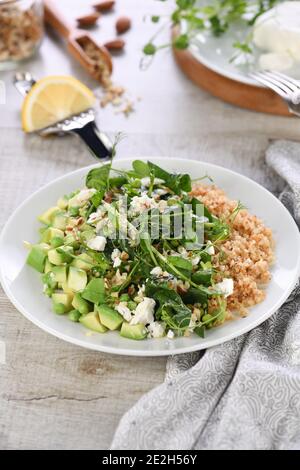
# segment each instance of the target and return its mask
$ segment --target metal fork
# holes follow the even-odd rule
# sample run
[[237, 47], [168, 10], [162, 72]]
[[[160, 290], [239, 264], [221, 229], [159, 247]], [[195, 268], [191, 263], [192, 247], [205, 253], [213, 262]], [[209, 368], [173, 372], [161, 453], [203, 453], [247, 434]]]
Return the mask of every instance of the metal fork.
[[277, 72], [265, 70], [260, 72], [253, 72], [249, 74], [252, 78], [256, 80], [260, 83], [271, 89], [280, 96], [281, 96], [286, 103], [290, 112], [300, 117], [300, 81], [294, 79], [284, 74]]
[[[92, 108], [84, 112], [80, 113], [46, 128], [38, 132], [42, 137], [54, 134], [63, 135], [67, 133], [72, 133], [79, 136], [87, 146], [94, 157], [102, 160], [111, 157], [112, 151], [112, 144], [108, 137], [102, 132], [98, 128], [95, 121], [95, 112]], [[29, 72], [17, 72], [14, 77], [14, 85], [19, 92], [24, 96], [29, 92], [36, 82]]]

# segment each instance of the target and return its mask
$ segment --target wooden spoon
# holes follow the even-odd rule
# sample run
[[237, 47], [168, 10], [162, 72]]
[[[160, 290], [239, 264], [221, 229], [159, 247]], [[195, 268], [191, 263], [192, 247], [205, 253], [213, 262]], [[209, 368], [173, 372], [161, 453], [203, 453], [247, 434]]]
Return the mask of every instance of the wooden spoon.
[[61, 12], [57, 8], [55, 2], [52, 0], [44, 0], [45, 12], [45, 20], [50, 25], [67, 41], [67, 46], [70, 53], [92, 77], [108, 86], [110, 82], [110, 76], [112, 72], [112, 62], [110, 54], [106, 48], [97, 44], [89, 34], [82, 30], [73, 28], [62, 16]]

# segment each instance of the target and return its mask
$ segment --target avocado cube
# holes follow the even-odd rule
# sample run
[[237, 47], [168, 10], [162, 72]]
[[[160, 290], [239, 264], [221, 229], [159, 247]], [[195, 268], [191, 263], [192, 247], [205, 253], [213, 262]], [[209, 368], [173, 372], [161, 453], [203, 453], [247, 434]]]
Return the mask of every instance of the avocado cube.
[[47, 257], [47, 252], [44, 246], [42, 245], [33, 245], [28, 255], [26, 262], [27, 264], [41, 273], [44, 273], [45, 264]]
[[52, 271], [55, 276], [56, 283], [57, 282], [62, 284], [65, 283], [67, 280], [67, 270], [66, 266], [54, 266], [52, 270]]
[[88, 284], [84, 290], [82, 294], [82, 297], [87, 300], [95, 304], [102, 303], [105, 301], [105, 289], [104, 280], [101, 278], [93, 278]]
[[95, 264], [93, 260], [89, 255], [85, 253], [81, 253], [75, 258], [73, 260], [71, 264], [73, 266], [79, 269], [82, 269], [86, 271], [89, 271]]
[[80, 316], [81, 318], [81, 314], [78, 310], [74, 309], [75, 310], [71, 310], [68, 314], [68, 318], [72, 321], [75, 322], [79, 322]]
[[64, 306], [64, 312], [61, 313], [65, 313], [68, 312], [72, 309], [72, 305], [73, 295], [69, 293], [61, 292], [56, 292], [52, 294], [53, 307], [55, 312], [58, 313], [61, 308], [56, 306], [60, 304]]
[[92, 312], [85, 315], [81, 316], [79, 320], [81, 324], [82, 324], [87, 328], [91, 330], [96, 332], [103, 333], [107, 331], [107, 328], [100, 323], [99, 317], [97, 313], [96, 312]]
[[57, 202], [57, 206], [62, 210], [66, 210], [68, 206], [68, 199], [65, 197], [61, 197], [63, 198], [59, 198]]
[[115, 310], [105, 305], [101, 305], [96, 308], [96, 310], [99, 315], [100, 321], [102, 324], [110, 330], [116, 330], [120, 327], [124, 320], [122, 316]]
[[72, 246], [73, 248], [78, 249], [80, 245], [79, 241], [77, 240], [73, 234], [69, 234], [65, 237], [64, 241], [65, 245]]
[[45, 262], [44, 273], [47, 274], [47, 273], [52, 271], [54, 266], [52, 263], [51, 264], [48, 258], [47, 258]]
[[84, 299], [83, 299], [79, 293], [76, 293], [74, 296], [72, 303], [72, 306], [80, 312], [80, 314], [84, 314], [83, 315], [87, 314], [91, 310], [90, 307], [89, 303]]
[[67, 282], [63, 282], [65, 283], [61, 283], [61, 287], [62, 289], [65, 293], [69, 293], [74, 295], [74, 294], [73, 290], [69, 288]]
[[70, 262], [72, 259], [73, 248], [71, 247], [66, 246], [64, 247], [60, 247], [57, 249], [53, 249], [49, 250], [48, 254], [48, 258], [51, 263], [55, 265], [62, 265], [62, 264]]
[[144, 339], [147, 335], [147, 330], [143, 324], [139, 324], [131, 325], [125, 321], [122, 325], [122, 326], [120, 334], [121, 336], [129, 339], [140, 340]]
[[87, 275], [85, 271], [80, 269], [75, 268], [71, 266], [70, 266], [69, 270], [68, 279], [67, 283], [69, 288], [76, 292], [84, 290], [86, 286], [87, 282]]
[[62, 230], [51, 227], [48, 227], [43, 233], [41, 239], [42, 242], [50, 243], [52, 239], [56, 237], [63, 238], [64, 238], [64, 233]]
[[52, 221], [52, 226], [63, 231], [66, 229], [68, 222], [68, 217], [66, 213], [64, 212], [59, 212], [55, 214]]
[[60, 211], [59, 207], [52, 207], [38, 217], [38, 220], [43, 223], [47, 225], [51, 225], [52, 223], [52, 221], [56, 213], [60, 212]]

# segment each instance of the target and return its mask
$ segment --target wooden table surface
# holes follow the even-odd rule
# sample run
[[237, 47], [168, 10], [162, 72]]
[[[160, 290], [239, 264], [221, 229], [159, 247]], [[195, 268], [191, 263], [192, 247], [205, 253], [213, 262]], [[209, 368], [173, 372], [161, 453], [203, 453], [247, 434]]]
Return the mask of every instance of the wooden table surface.
[[[120, 357], [86, 350], [61, 341], [40, 330], [23, 317], [0, 290], [0, 338], [6, 345], [6, 362], [0, 365], [0, 449], [77, 449], [108, 448], [119, 419], [143, 394], [163, 381], [166, 358], [146, 358]], [[116, 13], [130, 15], [134, 24], [127, 36], [127, 52], [115, 60], [115, 80], [125, 86], [137, 100], [135, 113], [128, 118], [116, 113], [114, 107], [99, 111], [98, 121], [103, 130], [112, 136], [120, 130], [128, 137], [120, 144], [118, 158], [141, 156], [166, 156], [200, 159], [220, 164], [260, 180], [258, 166], [263, 164], [264, 152], [270, 140], [276, 138], [300, 139], [300, 122], [296, 119], [268, 116], [238, 109], [219, 101], [198, 89], [183, 76], [176, 66], [170, 52], [166, 50], [156, 57], [148, 71], [140, 71], [139, 64], [142, 47], [153, 32], [153, 25], [142, 20], [145, 13], [154, 13], [167, 7], [162, 3], [151, 0], [118, 0]], [[20, 128], [19, 114], [21, 99], [11, 85], [13, 72], [0, 72], [0, 78], [6, 87], [6, 104], [0, 104], [0, 198], [1, 202], [0, 221], [1, 227], [21, 201], [45, 183], [69, 171], [89, 164], [93, 161], [82, 144], [71, 137], [44, 140], [36, 136], [24, 136]], [[38, 77], [48, 74], [72, 73], [93, 88], [97, 87], [66, 54], [63, 43], [51, 34], [44, 42], [38, 56], [24, 66]], [[110, 14], [102, 20], [102, 26], [96, 33], [99, 39], [112, 37], [114, 16]], [[89, 2], [77, 0], [72, 2], [72, 12], [75, 7]], [[70, 0], [63, 0], [64, 8], [70, 6]], [[271, 173], [269, 187], [274, 190]]]

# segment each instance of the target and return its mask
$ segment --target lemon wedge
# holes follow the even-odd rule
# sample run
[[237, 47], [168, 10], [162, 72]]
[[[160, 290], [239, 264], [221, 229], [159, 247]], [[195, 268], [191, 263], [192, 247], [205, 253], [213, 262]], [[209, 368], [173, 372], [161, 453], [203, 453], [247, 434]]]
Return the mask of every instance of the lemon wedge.
[[75, 114], [85, 111], [94, 105], [95, 101], [95, 96], [91, 90], [78, 80], [70, 76], [49, 76], [38, 81], [32, 88], [25, 98], [22, 108], [22, 127], [25, 132], [31, 132], [43, 129], [69, 117]]

